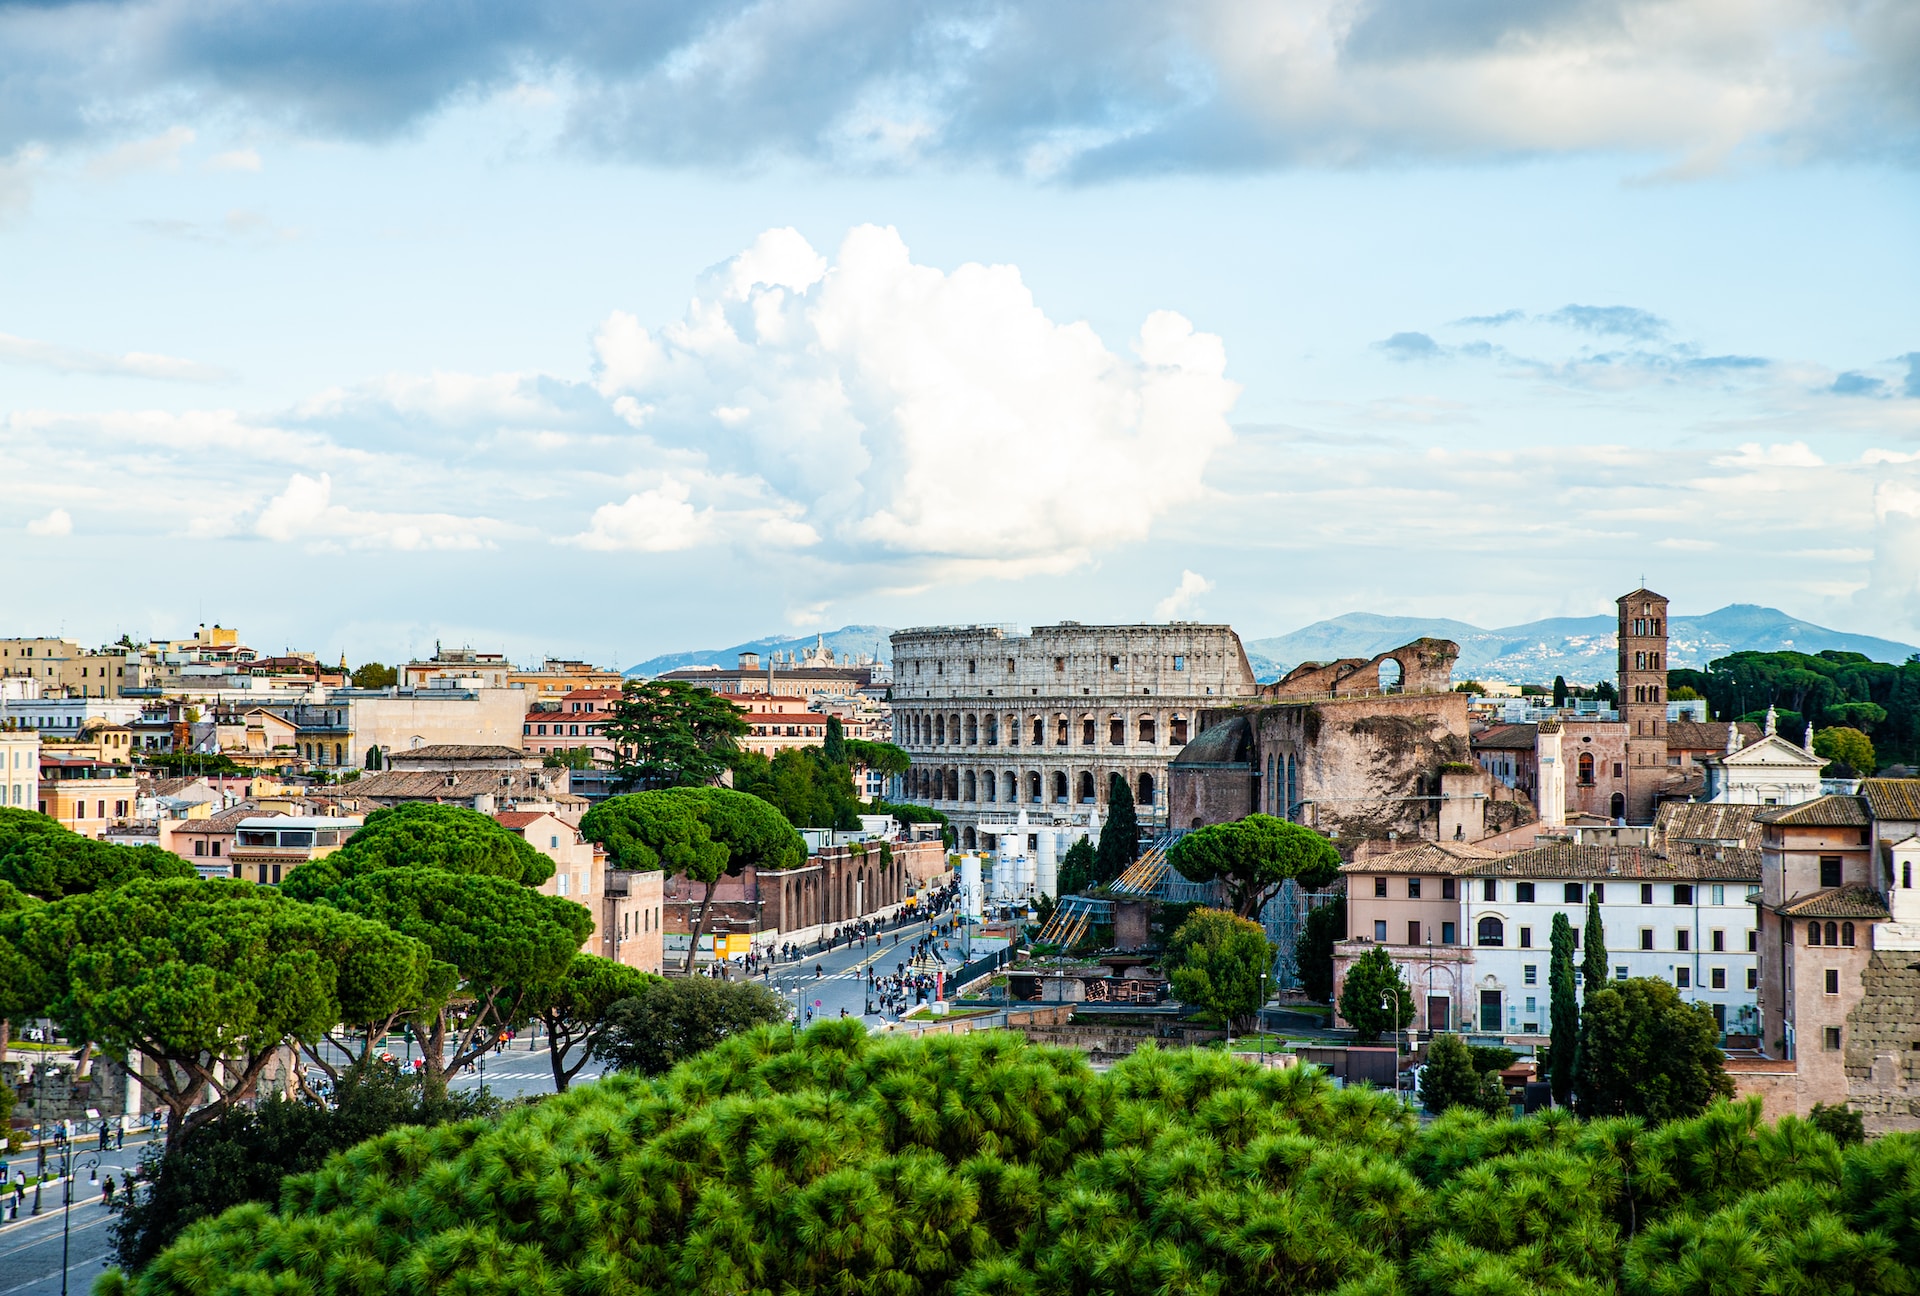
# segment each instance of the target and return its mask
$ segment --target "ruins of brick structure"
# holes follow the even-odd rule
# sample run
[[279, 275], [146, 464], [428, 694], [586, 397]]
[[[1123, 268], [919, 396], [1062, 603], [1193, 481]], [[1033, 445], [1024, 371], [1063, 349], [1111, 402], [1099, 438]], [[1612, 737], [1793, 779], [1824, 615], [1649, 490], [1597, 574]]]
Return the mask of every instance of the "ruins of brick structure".
[[1449, 640], [1421, 639], [1371, 658], [1302, 664], [1246, 702], [1203, 709], [1201, 732], [1169, 765], [1170, 824], [1179, 829], [1232, 820], [1257, 812], [1305, 824], [1326, 833], [1349, 859], [1415, 840], [1473, 841], [1535, 818], [1531, 804], [1471, 762], [1466, 695], [1452, 692], [1451, 672], [1460, 648]]

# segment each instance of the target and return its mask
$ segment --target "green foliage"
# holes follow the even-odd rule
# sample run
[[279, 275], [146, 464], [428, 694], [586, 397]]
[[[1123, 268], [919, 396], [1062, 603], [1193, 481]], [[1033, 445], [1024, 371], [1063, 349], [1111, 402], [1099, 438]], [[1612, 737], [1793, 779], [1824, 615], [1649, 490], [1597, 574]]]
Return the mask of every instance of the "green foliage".
[[1374, 1041], [1383, 1033], [1403, 1030], [1413, 1019], [1413, 1000], [1402, 974], [1383, 947], [1373, 946], [1349, 967], [1339, 998], [1338, 1013], [1355, 1031], [1356, 1041], [1362, 1043]]
[[1419, 1096], [1428, 1111], [1437, 1116], [1458, 1106], [1493, 1114], [1504, 1112], [1508, 1106], [1496, 1076], [1491, 1092], [1483, 1083], [1487, 1076], [1497, 1069], [1484, 1064], [1457, 1033], [1443, 1032], [1435, 1035], [1429, 1047], [1425, 1066], [1421, 1074]]
[[619, 1070], [658, 1075], [731, 1037], [765, 1025], [788, 1021], [786, 1001], [766, 987], [753, 981], [731, 982], [705, 977], [675, 979], [653, 979], [636, 994], [609, 1005], [605, 1015], [606, 1029], [594, 1044], [595, 1054]]
[[1276, 952], [1260, 925], [1222, 910], [1203, 908], [1194, 912], [1173, 934], [1162, 959], [1175, 993], [1183, 1003], [1200, 1008], [1204, 1019], [1230, 1028], [1252, 1017], [1266, 1000], [1266, 978]]
[[848, 739], [846, 745], [848, 762], [892, 776], [904, 774], [911, 768], [911, 756], [895, 744], [857, 739]]
[[[506, 877], [404, 866], [363, 873], [336, 886], [320, 900], [329, 907], [373, 921], [424, 944], [435, 960], [432, 978], [406, 1004], [401, 1014], [421, 1041], [429, 1095], [443, 1091], [447, 1075], [468, 1064], [491, 1047], [500, 1030], [524, 1019], [527, 1000], [560, 980], [594, 926], [587, 908], [563, 897], [542, 894]], [[387, 1020], [348, 1014], [336, 1019], [352, 1024], [378, 1023], [382, 1035]]]
[[1809, 1114], [1809, 1123], [1833, 1139], [1841, 1148], [1865, 1142], [1864, 1118], [1861, 1113], [1853, 1109], [1845, 1102], [1833, 1105], [1816, 1102]]
[[908, 803], [892, 803], [876, 800], [869, 805], [868, 813], [877, 815], [886, 814], [903, 824], [917, 824], [934, 823], [940, 825], [942, 839], [950, 850], [957, 846], [957, 835], [945, 813], [927, 807]]
[[1469, 1050], [1475, 1072], [1483, 1074], [1487, 1072], [1501, 1072], [1512, 1066], [1519, 1056], [1516, 1051], [1500, 1046], [1478, 1045], [1470, 1045]]
[[751, 863], [764, 870], [797, 867], [806, 859], [806, 842], [778, 809], [762, 798], [726, 788], [685, 787], [615, 796], [588, 811], [580, 830], [591, 840], [604, 844], [616, 868], [641, 871], [660, 869], [702, 883], [705, 890], [685, 967], [691, 971], [701, 936], [706, 934], [713, 891], [722, 873], [738, 873]]
[[111, 888], [139, 878], [195, 878], [196, 872], [187, 861], [157, 846], [125, 847], [96, 841], [66, 829], [50, 817], [20, 808], [0, 808], [0, 880], [33, 897], [49, 900]]
[[116, 1261], [130, 1270], [146, 1264], [190, 1225], [245, 1203], [278, 1204], [283, 1177], [317, 1170], [330, 1156], [402, 1125], [428, 1125], [489, 1114], [499, 1104], [475, 1094], [425, 1098], [419, 1078], [405, 1075], [391, 1062], [378, 1065], [341, 1093], [337, 1106], [328, 1108], [271, 1094], [256, 1109], [235, 1108], [193, 1130], [164, 1152], [149, 1152], [142, 1162], [143, 1191], [119, 1198], [112, 1228]]
[[[62, 1025], [70, 1039], [89, 1039], [108, 1057], [140, 1053], [160, 1072], [149, 1084], [169, 1110], [169, 1138], [216, 1115], [247, 1093], [284, 1042], [314, 1042], [339, 1022], [383, 1019], [426, 994], [432, 958], [426, 946], [381, 924], [323, 907], [299, 903], [274, 890], [231, 879], [138, 880], [111, 891], [75, 896], [10, 915], [8, 939], [44, 976], [44, 1013]], [[216, 1076], [213, 1059], [227, 1060]]]
[[1452, 691], [1478, 695], [1484, 695], [1486, 691], [1485, 685], [1476, 680], [1468, 679], [1455, 685]]
[[376, 661], [369, 661], [354, 669], [349, 677], [353, 687], [360, 689], [382, 689], [394, 686], [399, 678], [397, 668], [385, 665]]
[[1579, 1031], [1579, 1012], [1575, 970], [1572, 958], [1574, 939], [1570, 921], [1565, 914], [1556, 912], [1551, 923], [1549, 977], [1550, 1043], [1545, 1074], [1555, 1103], [1564, 1107], [1571, 1102], [1577, 1058]]
[[1296, 969], [1304, 994], [1316, 1003], [1331, 1003], [1334, 983], [1334, 945], [1346, 937], [1346, 896], [1338, 893], [1332, 900], [1308, 911], [1296, 947]]
[[544, 1023], [548, 1035], [550, 1064], [557, 1092], [563, 1092], [614, 1024], [610, 1012], [614, 1005], [643, 994], [661, 979], [606, 958], [576, 952], [560, 979], [532, 984], [523, 998], [522, 1011]]
[[1234, 822], [1204, 826], [1176, 839], [1167, 856], [1173, 867], [1191, 882], [1224, 882], [1234, 912], [1249, 919], [1257, 917], [1265, 903], [1276, 895], [1289, 877], [1308, 890], [1320, 889], [1337, 877], [1341, 859], [1329, 840], [1309, 829], [1272, 816], [1253, 814]]
[[1095, 857], [1094, 880], [1100, 883], [1110, 883], [1119, 877], [1137, 858], [1139, 850], [1139, 829], [1133, 793], [1125, 777], [1116, 772], [1110, 775], [1108, 794], [1108, 815], [1102, 826]]
[[823, 748], [788, 748], [770, 758], [749, 750], [734, 753], [730, 759], [734, 790], [756, 796], [774, 806], [795, 827], [857, 829], [863, 808], [852, 782], [850, 767], [844, 762], [831, 764]]
[[337, 852], [296, 868], [281, 885], [284, 892], [297, 899], [314, 900], [349, 880], [374, 871], [405, 867], [500, 878], [519, 886], [538, 886], [553, 876], [554, 863], [492, 817], [467, 808], [426, 803], [409, 803], [374, 811]]
[[1585, 1116], [1631, 1115], [1664, 1122], [1704, 1112], [1715, 1097], [1730, 1097], [1734, 1090], [1717, 1043], [1717, 1028], [1707, 1005], [1683, 1001], [1675, 988], [1661, 979], [1636, 978], [1617, 982], [1587, 997], [1582, 1014], [1575, 1091], [1576, 1108]]
[[542, 760], [542, 768], [565, 768], [571, 770], [590, 770], [597, 767], [596, 752], [590, 745], [556, 750], [547, 753]]
[[[135, 759], [144, 771], [157, 772], [174, 776], [245, 775], [255, 772], [223, 754], [183, 750], [173, 751], [143, 751], [134, 753]], [[289, 762], [296, 759], [289, 753]]]
[[1669, 689], [1668, 700], [1674, 701], [1704, 700], [1704, 695], [1695, 688], [1687, 685]]
[[1782, 712], [1781, 733], [1798, 742], [1809, 719], [1819, 728], [1850, 727], [1867, 733], [1881, 762], [1920, 762], [1920, 660], [1897, 664], [1875, 662], [1858, 653], [1830, 650], [1816, 654], [1741, 652], [1711, 662], [1706, 672], [1672, 673], [1669, 685], [1684, 682], [1701, 690], [1716, 715], [1761, 717], [1770, 704]]
[[1812, 750], [1830, 763], [1821, 772], [1830, 777], [1847, 778], [1871, 775], [1877, 767], [1872, 740], [1860, 729], [1847, 726], [1833, 726], [1815, 731]]
[[740, 708], [718, 693], [678, 681], [627, 681], [602, 731], [616, 746], [616, 782], [625, 790], [709, 786], [719, 778], [749, 726]]
[[834, 766], [845, 766], [849, 764], [846, 735], [843, 724], [837, 716], [828, 716], [826, 724], [826, 733], [824, 739], [823, 754], [828, 764]]
[[1608, 984], [1608, 957], [1598, 896], [1590, 893], [1581, 940], [1583, 955], [1581, 965], [1583, 998], [1589, 998]]
[[251, 1204], [197, 1225], [123, 1286], [138, 1296], [218, 1296], [248, 1292], [513, 1294], [834, 1293], [844, 1296], [1228, 1296], [1328, 1292], [1344, 1295], [1760, 1296], [1764, 1293], [1911, 1292], [1920, 1277], [1920, 1135], [1893, 1135], [1844, 1151], [1805, 1122], [1761, 1123], [1751, 1102], [1651, 1131], [1631, 1119], [1581, 1124], [1562, 1112], [1508, 1120], [1457, 1107], [1424, 1128], [1392, 1095], [1334, 1088], [1311, 1068], [1269, 1071], [1211, 1052], [1144, 1049], [1097, 1075], [1079, 1052], [1027, 1045], [1011, 1034], [877, 1038], [837, 1021], [796, 1035], [781, 1027], [748, 1031], [654, 1079], [622, 1074], [489, 1120], [391, 1131], [284, 1182], [278, 1210]]
[[1074, 841], [1060, 861], [1057, 873], [1057, 885], [1061, 895], [1080, 894], [1093, 885], [1095, 865], [1094, 844], [1087, 838], [1083, 837]]
[[1563, 707], [1567, 704], [1569, 696], [1568, 686], [1563, 676], [1556, 675], [1553, 682], [1552, 691], [1552, 702], [1555, 707]]

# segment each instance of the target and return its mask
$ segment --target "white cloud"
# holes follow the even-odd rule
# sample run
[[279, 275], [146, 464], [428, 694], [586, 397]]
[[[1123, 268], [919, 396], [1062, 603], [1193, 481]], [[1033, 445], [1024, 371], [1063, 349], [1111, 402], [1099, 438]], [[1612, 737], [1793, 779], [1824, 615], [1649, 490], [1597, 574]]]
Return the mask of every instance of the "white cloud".
[[145, 352], [131, 352], [113, 355], [0, 333], [0, 361], [50, 370], [59, 373], [134, 377], [167, 381], [218, 382], [231, 377], [226, 371], [180, 358]]
[[1201, 596], [1214, 588], [1214, 582], [1190, 570], [1183, 570], [1180, 581], [1169, 595], [1155, 606], [1152, 618], [1157, 621], [1169, 621], [1178, 617], [1185, 611]]
[[260, 172], [264, 167], [260, 154], [254, 148], [241, 148], [222, 152], [210, 158], [206, 164], [207, 170], [218, 171]]
[[[844, 561], [882, 559], [1010, 572], [1069, 569], [1099, 550], [1147, 536], [1156, 518], [1198, 495], [1207, 461], [1232, 435], [1225, 418], [1240, 389], [1225, 377], [1225, 346], [1169, 310], [1149, 315], [1128, 359], [1110, 352], [1087, 324], [1051, 321], [1012, 266], [963, 265], [950, 273], [914, 263], [899, 234], [865, 225], [850, 232], [831, 264], [791, 230], [768, 231], [745, 252], [706, 275], [684, 318], [653, 331], [617, 312], [596, 333], [597, 387], [632, 424], [641, 421], [656, 444], [699, 451], [714, 472], [765, 481], [769, 508], [835, 545]], [[641, 496], [612, 508], [634, 511], [648, 537], [664, 503]]]
[[709, 540], [714, 534], [713, 509], [698, 510], [689, 502], [690, 490], [684, 483], [669, 477], [656, 488], [630, 495], [623, 503], [608, 503], [595, 510], [587, 532], [572, 538], [575, 545], [592, 550], [635, 550], [645, 552], [671, 552], [692, 548]]
[[384, 513], [355, 510], [332, 502], [332, 478], [325, 472], [313, 477], [297, 473], [290, 477], [284, 490], [264, 504], [250, 528], [255, 536], [279, 542], [305, 541], [319, 549], [358, 548], [388, 548], [407, 551], [493, 548], [493, 538], [507, 529], [494, 520], [433, 513]]
[[174, 126], [152, 137], [130, 141], [101, 153], [89, 161], [87, 169], [93, 175], [103, 178], [115, 178], [141, 171], [178, 169], [180, 153], [196, 139], [193, 129], [182, 126]]
[[26, 533], [38, 537], [58, 537], [70, 535], [73, 529], [72, 519], [68, 512], [61, 508], [54, 508], [44, 517], [28, 521], [26, 525]]

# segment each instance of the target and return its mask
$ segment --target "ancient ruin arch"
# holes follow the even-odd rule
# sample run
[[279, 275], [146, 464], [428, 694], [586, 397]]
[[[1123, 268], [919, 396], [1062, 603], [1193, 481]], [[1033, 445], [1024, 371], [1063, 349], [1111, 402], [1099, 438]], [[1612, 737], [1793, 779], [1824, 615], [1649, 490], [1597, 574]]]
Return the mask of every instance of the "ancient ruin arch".
[[1091, 771], [1082, 771], [1079, 776], [1079, 801], [1083, 804], [1094, 804], [1096, 799], [1096, 787], [1094, 777]]
[[1037, 804], [1042, 802], [1042, 785], [1041, 776], [1038, 771], [1029, 771], [1027, 776], [1028, 794], [1028, 801]]
[[1156, 789], [1153, 774], [1144, 772], [1139, 775], [1136, 796], [1136, 804], [1142, 807], [1154, 807]]
[[1388, 656], [1378, 662], [1377, 675], [1380, 691], [1384, 693], [1402, 692], [1405, 675], [1405, 669], [1396, 657]]
[[1053, 801], [1057, 804], [1068, 804], [1068, 779], [1065, 771], [1055, 771], [1052, 776]]
[[934, 725], [934, 745], [945, 745], [945, 715], [935, 716]]
[[1624, 793], [1616, 792], [1610, 797], [1610, 818], [1619, 821], [1624, 821], [1626, 814], [1626, 799]]
[[962, 777], [962, 785], [963, 795], [961, 799], [967, 802], [974, 802], [977, 798], [976, 775], [974, 771], [968, 769]]
[[965, 719], [965, 745], [978, 745], [979, 738], [977, 717], [975, 713], [967, 713]]

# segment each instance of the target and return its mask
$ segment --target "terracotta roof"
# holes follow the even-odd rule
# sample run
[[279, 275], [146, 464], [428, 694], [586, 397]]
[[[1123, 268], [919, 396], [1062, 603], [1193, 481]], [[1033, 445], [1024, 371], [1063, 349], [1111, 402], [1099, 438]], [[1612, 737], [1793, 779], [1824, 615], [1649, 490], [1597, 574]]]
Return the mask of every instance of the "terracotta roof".
[[1474, 876], [1559, 879], [1697, 879], [1742, 882], [1758, 881], [1760, 874], [1760, 852], [1743, 848], [1716, 850], [1685, 849], [1662, 852], [1648, 848], [1583, 845], [1561, 842], [1509, 854], [1457, 871]]
[[622, 696], [622, 690], [614, 687], [590, 687], [571, 690], [563, 695], [563, 700], [570, 699], [582, 700], [605, 699], [616, 699]]
[[1453, 874], [1495, 858], [1493, 853], [1468, 844], [1448, 842], [1422, 842], [1416, 846], [1366, 858], [1342, 866], [1341, 872], [1348, 874]]
[[[1668, 722], [1667, 743], [1669, 750], [1682, 749], [1693, 751], [1724, 752], [1726, 747], [1728, 722], [1700, 722], [1681, 719]], [[1763, 727], [1752, 723], [1741, 723], [1736, 726], [1745, 746], [1764, 736]]]
[[232, 833], [243, 819], [282, 815], [281, 811], [265, 811], [254, 801], [247, 801], [238, 806], [205, 819], [185, 820], [174, 831], [178, 833], [201, 834]]
[[558, 778], [550, 785], [543, 785], [540, 778], [565, 771], [528, 770], [506, 771], [484, 769], [449, 773], [438, 771], [388, 771], [366, 774], [339, 789], [341, 796], [379, 801], [403, 801], [470, 802], [475, 795], [490, 794], [500, 799], [559, 800], [569, 795], [557, 790]]
[[1869, 778], [1862, 781], [1860, 792], [1877, 820], [1920, 820], [1920, 779]]
[[492, 816], [504, 827], [514, 831], [522, 831], [541, 818], [549, 816], [551, 812], [541, 811], [499, 811]]
[[1869, 827], [1870, 821], [1865, 802], [1858, 796], [1828, 795], [1790, 807], [1766, 807], [1755, 816], [1758, 822], [1769, 825], [1823, 827]]
[[1865, 886], [1849, 885], [1815, 892], [1777, 907], [1775, 913], [1788, 917], [1850, 918], [1887, 922], [1891, 915], [1880, 892]]
[[498, 745], [434, 744], [407, 750], [397, 750], [389, 754], [389, 761], [409, 761], [426, 760], [447, 761], [522, 758], [526, 755], [520, 748]]
[[1655, 833], [1662, 840], [1670, 843], [1687, 842], [1738, 842], [1744, 846], [1758, 848], [1759, 833], [1755, 823], [1755, 814], [1761, 807], [1718, 803], [1690, 803], [1663, 803], [1656, 812]]
[[1534, 750], [1537, 743], [1537, 725], [1516, 723], [1492, 727], [1472, 736], [1470, 742], [1473, 749], [1510, 750]]

